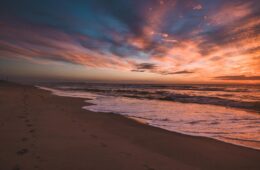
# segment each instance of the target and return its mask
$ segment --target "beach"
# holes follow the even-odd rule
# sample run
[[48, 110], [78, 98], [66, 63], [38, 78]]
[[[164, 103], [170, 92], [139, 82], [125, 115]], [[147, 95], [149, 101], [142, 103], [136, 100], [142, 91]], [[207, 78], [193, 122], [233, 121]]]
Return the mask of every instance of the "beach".
[[203, 137], [197, 137], [171, 132], [134, 121], [123, 116], [110, 113], [91, 112], [81, 108], [87, 104], [83, 99], [63, 97], [56, 96], [47, 91], [41, 90], [31, 86], [0, 82], [0, 160], [0, 170], [29, 170], [33, 169], [50, 170], [146, 170], [167, 170], [178, 169], [182, 170], [197, 169], [225, 169], [230, 170], [234, 169], [239, 170], [260, 169], [260, 151], [230, 144]]

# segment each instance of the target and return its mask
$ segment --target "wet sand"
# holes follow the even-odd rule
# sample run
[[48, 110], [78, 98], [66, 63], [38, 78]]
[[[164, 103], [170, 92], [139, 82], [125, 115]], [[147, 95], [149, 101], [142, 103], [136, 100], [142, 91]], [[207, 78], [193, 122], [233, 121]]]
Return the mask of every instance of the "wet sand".
[[8, 83], [0, 82], [0, 170], [31, 170], [35, 169], [48, 170], [167, 170], [178, 169], [182, 170], [191, 169], [225, 169], [230, 170], [234, 169], [239, 170], [260, 169], [260, 151], [255, 150], [233, 145], [202, 137], [194, 137], [166, 131], [139, 123], [119, 115], [104, 113], [97, 113], [81, 109], [86, 103], [81, 99], [60, 97], [52, 95], [48, 92], [29, 86], [16, 85]]

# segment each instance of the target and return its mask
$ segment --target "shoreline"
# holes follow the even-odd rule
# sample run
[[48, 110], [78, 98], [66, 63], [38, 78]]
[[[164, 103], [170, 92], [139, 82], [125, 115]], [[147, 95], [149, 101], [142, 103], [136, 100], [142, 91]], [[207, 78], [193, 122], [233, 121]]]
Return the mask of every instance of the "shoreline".
[[[128, 116], [118, 112], [119, 113], [109, 112], [104, 112], [100, 111], [102, 113], [110, 113], [123, 116], [131, 120], [133, 120], [146, 125], [158, 128], [171, 132], [173, 132], [185, 135], [197, 137], [204, 137], [226, 143], [234, 145], [252, 149], [259, 151], [260, 151], [260, 148], [256, 146], [259, 146], [257, 145], [253, 145], [251, 146], [244, 143], [242, 142], [247, 142], [258, 143], [258, 141], [248, 140], [241, 139], [237, 139], [227, 138], [227, 140], [223, 139], [226, 137], [221, 138], [206, 136], [201, 135], [191, 134], [176, 130], [169, 130], [169, 129], [158, 126], [155, 126], [146, 122], [145, 122], [144, 118], [143, 118], [136, 116]], [[40, 86], [35, 86], [36, 88], [47, 91], [54, 95], [62, 97], [77, 98], [84, 100], [86, 104], [86, 106], [84, 106], [81, 108], [92, 112], [98, 113], [99, 111], [96, 111], [89, 109], [88, 108], [89, 105], [97, 105], [88, 101], [95, 100], [95, 99], [90, 98], [93, 96], [89, 96], [89, 98], [84, 95], [82, 95], [82, 96], [78, 94], [74, 96], [73, 92], [72, 94], [66, 93], [66, 90], [57, 89], [48, 87]], [[236, 108], [232, 108], [231, 106], [231, 109], [241, 111], [241, 110], [251, 112], [249, 113], [255, 114], [259, 114], [256, 112], [251, 111], [253, 110], [248, 110]], [[206, 104], [208, 105], [216, 107], [223, 107], [225, 106], [214, 105], [210, 104]], [[101, 95], [99, 94], [98, 94], [86, 91], [82, 91], [85, 92], [95, 95]], [[198, 105], [200, 103], [191, 103], [189, 104], [194, 104]], [[176, 102], [174, 103], [179, 103], [184, 104], [181, 102]], [[156, 101], [155, 99], [151, 99], [151, 100]], [[184, 103], [188, 105], [189, 103]]]
[[[132, 118], [122, 115], [111, 112], [96, 112], [92, 111], [90, 112], [98, 113], [111, 114], [121, 116], [137, 123], [142, 124], [146, 126], [147, 126], [160, 129], [161, 130], [171, 133], [177, 134], [180, 135], [188, 136], [198, 138], [204, 138], [217, 141], [217, 142], [221, 142], [227, 144], [229, 144], [235, 146], [244, 148], [249, 149], [256, 151], [260, 151], [260, 149], [249, 147], [245, 145], [242, 145], [231, 143], [224, 141], [220, 140], [220, 139], [208, 137], [204, 136], [187, 134], [180, 132], [176, 131], [172, 131], [165, 129], [163, 129], [163, 128], [150, 125], [147, 123], [140, 121], [136, 119]], [[90, 104], [92, 103], [88, 103], [87, 102], [85, 103]], [[86, 108], [85, 110], [87, 110]], [[89, 109], [88, 111], [90, 111]]]
[[[31, 169], [35, 166], [45, 169], [105, 169], [210, 169], [260, 169], [260, 154], [259, 150], [222, 142], [211, 138], [192, 136], [155, 127], [138, 122], [124, 116], [112, 113], [92, 112], [81, 108], [87, 104], [84, 99], [55, 96], [48, 92], [31, 86], [13, 85], [1, 83], [0, 87], [2, 120], [0, 126], [0, 132], [4, 140], [0, 140], [0, 169], [11, 169], [15, 167], [22, 169]], [[31, 124], [25, 121], [29, 118], [21, 118], [27, 115], [30, 119]], [[23, 141], [25, 137], [27, 140]]]
[[[143, 124], [147, 126], [156, 128], [172, 133], [176, 133], [176, 134], [188, 136], [198, 138], [196, 137], [200, 138], [200, 137], [213, 140], [224, 143], [239, 147], [244, 147], [242, 148], [250, 149], [256, 151], [260, 151], [260, 149], [255, 148], [246, 146], [247, 145], [241, 145], [228, 142], [215, 138], [208, 137], [204, 136], [187, 134], [181, 132], [175, 131], [171, 131], [166, 129], [160, 128], [162, 127], [157, 127], [150, 125], [147, 123], [137, 120], [134, 119], [129, 117], [118, 114], [111, 112], [110, 112], [107, 114], [112, 114], [119, 115], [131, 120], [132, 121], [134, 121], [138, 123]], [[104, 112], [99, 112], [101, 113], [106, 113]], [[97, 113], [98, 113], [98, 112], [94, 112]]]
[[[203, 136], [198, 135], [186, 134], [181, 132], [168, 130], [163, 128], [150, 125], [144, 121], [138, 120], [140, 118], [137, 118], [129, 116], [125, 116], [121, 114], [119, 114], [112, 112], [98, 112], [89, 110], [84, 108], [86, 106], [83, 106], [82, 109], [85, 110], [95, 113], [110, 114], [124, 117], [125, 118], [143, 125], [159, 129], [167, 132], [174, 133], [181, 135], [193, 137], [200, 137], [213, 140], [220, 142], [221, 142], [235, 146], [241, 147], [254, 150], [256, 151], [260, 151], [260, 149], [255, 148], [244, 145], [241, 144], [241, 145], [224, 141], [216, 138], [214, 138]], [[84, 99], [80, 98], [87, 104], [85, 105], [95, 105], [91, 103], [89, 103], [87, 101], [92, 99]], [[64, 96], [60, 96], [58, 97], [62, 97]], [[55, 95], [54, 93], [53, 95]], [[70, 98], [69, 96], [68, 98]]]

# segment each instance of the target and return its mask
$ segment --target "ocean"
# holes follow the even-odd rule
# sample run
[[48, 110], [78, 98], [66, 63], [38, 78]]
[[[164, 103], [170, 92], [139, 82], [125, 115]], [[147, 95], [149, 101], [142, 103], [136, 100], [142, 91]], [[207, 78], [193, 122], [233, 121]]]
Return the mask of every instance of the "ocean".
[[167, 130], [194, 136], [202, 136], [212, 138], [237, 145], [240, 145], [260, 150], [260, 85], [170, 85], [132, 84], [105, 84], [83, 83], [58, 83], [39, 88], [51, 91], [56, 95], [63, 96], [83, 98], [93, 105], [87, 105], [82, 108], [96, 112], [109, 112], [122, 115], [146, 124]]

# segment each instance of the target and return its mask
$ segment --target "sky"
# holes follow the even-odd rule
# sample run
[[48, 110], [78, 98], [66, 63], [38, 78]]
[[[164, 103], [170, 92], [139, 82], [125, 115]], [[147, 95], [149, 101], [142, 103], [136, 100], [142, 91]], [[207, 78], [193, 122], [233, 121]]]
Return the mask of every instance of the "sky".
[[256, 84], [260, 83], [260, 0], [254, 0], [54, 0], [1, 0], [0, 5], [0, 78], [7, 78], [21, 80], [52, 81], [56, 80], [77, 81], [127, 82], [148, 83], [245, 83]]

